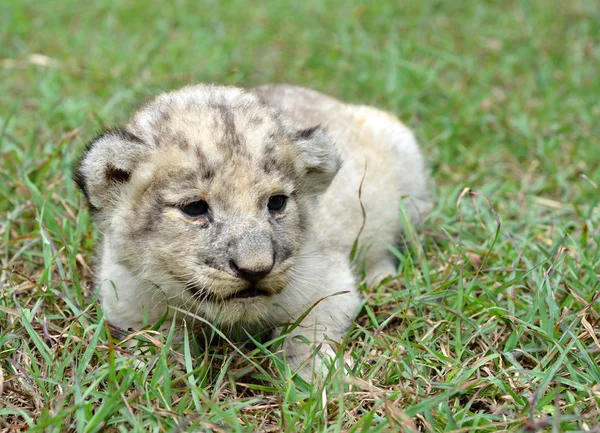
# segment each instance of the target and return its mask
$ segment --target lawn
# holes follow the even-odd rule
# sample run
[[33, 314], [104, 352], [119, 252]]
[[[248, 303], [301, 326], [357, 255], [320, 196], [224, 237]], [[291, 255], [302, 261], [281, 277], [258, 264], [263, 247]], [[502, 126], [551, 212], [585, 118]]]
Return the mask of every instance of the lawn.
[[[186, 2], [4, 0], [0, 10], [0, 431], [79, 432], [214, 431], [218, 432], [557, 431], [600, 431], [600, 173], [600, 4], [596, 0], [361, 2], [354, 0], [287, 2], [208, 1]], [[201, 352], [193, 341], [173, 347], [172, 337], [145, 330], [138, 335], [142, 355], [134, 355], [105, 322], [91, 281], [94, 264], [93, 246], [98, 235], [70, 176], [70, 166], [85, 143], [99, 129], [124, 122], [129, 111], [155, 93], [202, 81], [249, 86], [269, 82], [288, 82], [309, 86], [348, 101], [372, 104], [395, 113], [414, 129], [427, 155], [436, 202], [425, 226], [417, 229], [399, 258], [398, 276], [388, 286], [361, 288], [366, 305], [338, 352], [356, 360], [348, 378], [338, 371], [311, 385], [293, 377], [268, 347], [236, 348], [226, 343]]]

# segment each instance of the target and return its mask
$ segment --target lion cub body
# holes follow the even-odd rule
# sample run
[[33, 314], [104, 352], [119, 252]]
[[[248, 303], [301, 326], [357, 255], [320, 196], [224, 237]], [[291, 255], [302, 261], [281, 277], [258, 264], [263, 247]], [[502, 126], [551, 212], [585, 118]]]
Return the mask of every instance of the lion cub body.
[[427, 209], [427, 180], [422, 157], [412, 133], [392, 115], [370, 107], [347, 104], [308, 89], [284, 85], [263, 86], [247, 91], [229, 87], [198, 85], [157, 96], [135, 113], [125, 128], [109, 131], [91, 142], [75, 170], [75, 179], [85, 194], [103, 236], [98, 277], [103, 308], [110, 323], [122, 328], [138, 328], [158, 320], [173, 306], [200, 316], [226, 332], [242, 327], [273, 329], [294, 321], [322, 299], [285, 340], [284, 353], [289, 363], [296, 368], [313, 352], [311, 347], [292, 337], [301, 335], [318, 344], [326, 337], [339, 341], [355, 318], [360, 304], [357, 275], [349, 256], [359, 232], [368, 282], [395, 273], [394, 259], [386, 246], [397, 244], [401, 235], [401, 200], [412, 223], [418, 223]]

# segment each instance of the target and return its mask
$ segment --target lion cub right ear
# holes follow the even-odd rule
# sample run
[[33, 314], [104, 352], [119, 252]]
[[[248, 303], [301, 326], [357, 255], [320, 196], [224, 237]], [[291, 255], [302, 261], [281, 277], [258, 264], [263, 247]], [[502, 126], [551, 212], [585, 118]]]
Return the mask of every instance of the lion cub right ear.
[[311, 195], [319, 195], [325, 192], [342, 165], [342, 160], [338, 149], [335, 143], [322, 127], [315, 126], [310, 128], [297, 131], [295, 135], [295, 141], [305, 166], [306, 172], [304, 181], [305, 190]]
[[146, 148], [145, 143], [136, 136], [123, 129], [112, 129], [93, 139], [87, 146], [73, 168], [73, 179], [84, 195], [92, 212], [102, 211], [115, 202], [122, 188], [130, 179], [132, 171]]

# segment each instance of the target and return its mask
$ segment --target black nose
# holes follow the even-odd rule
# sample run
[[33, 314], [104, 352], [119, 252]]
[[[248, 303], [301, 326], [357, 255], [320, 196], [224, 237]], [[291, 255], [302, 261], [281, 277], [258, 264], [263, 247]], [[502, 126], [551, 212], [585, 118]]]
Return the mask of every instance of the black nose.
[[268, 269], [247, 269], [239, 266], [234, 260], [230, 260], [229, 264], [231, 268], [239, 278], [242, 278], [252, 283], [254, 283], [262, 279], [270, 273], [273, 267], [272, 263]]

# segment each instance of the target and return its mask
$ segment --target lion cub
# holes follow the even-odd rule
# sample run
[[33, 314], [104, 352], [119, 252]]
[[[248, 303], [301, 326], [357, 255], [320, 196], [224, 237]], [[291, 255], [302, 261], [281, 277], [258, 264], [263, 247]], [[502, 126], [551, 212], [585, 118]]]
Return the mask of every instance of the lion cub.
[[[282, 352], [293, 369], [299, 367], [315, 351], [305, 340], [320, 344], [327, 338], [340, 341], [357, 314], [361, 301], [357, 290], [358, 278], [349, 256], [359, 232], [367, 281], [372, 282], [396, 273], [394, 258], [385, 245], [398, 243], [401, 233], [401, 200], [411, 220], [417, 224], [428, 208], [427, 178], [422, 156], [412, 133], [392, 115], [367, 106], [350, 105], [308, 89], [286, 85], [268, 85], [248, 90], [210, 85], [195, 85], [157, 96], [138, 110], [125, 127], [110, 130], [92, 140], [74, 169], [74, 179], [85, 196], [103, 237], [98, 272], [101, 300], [108, 322], [123, 329], [138, 328], [158, 320], [174, 306], [202, 317], [227, 333], [242, 328], [280, 331], [282, 325], [292, 323], [315, 306], [286, 338]], [[334, 353], [325, 343], [316, 361], [319, 368], [322, 356]]]

